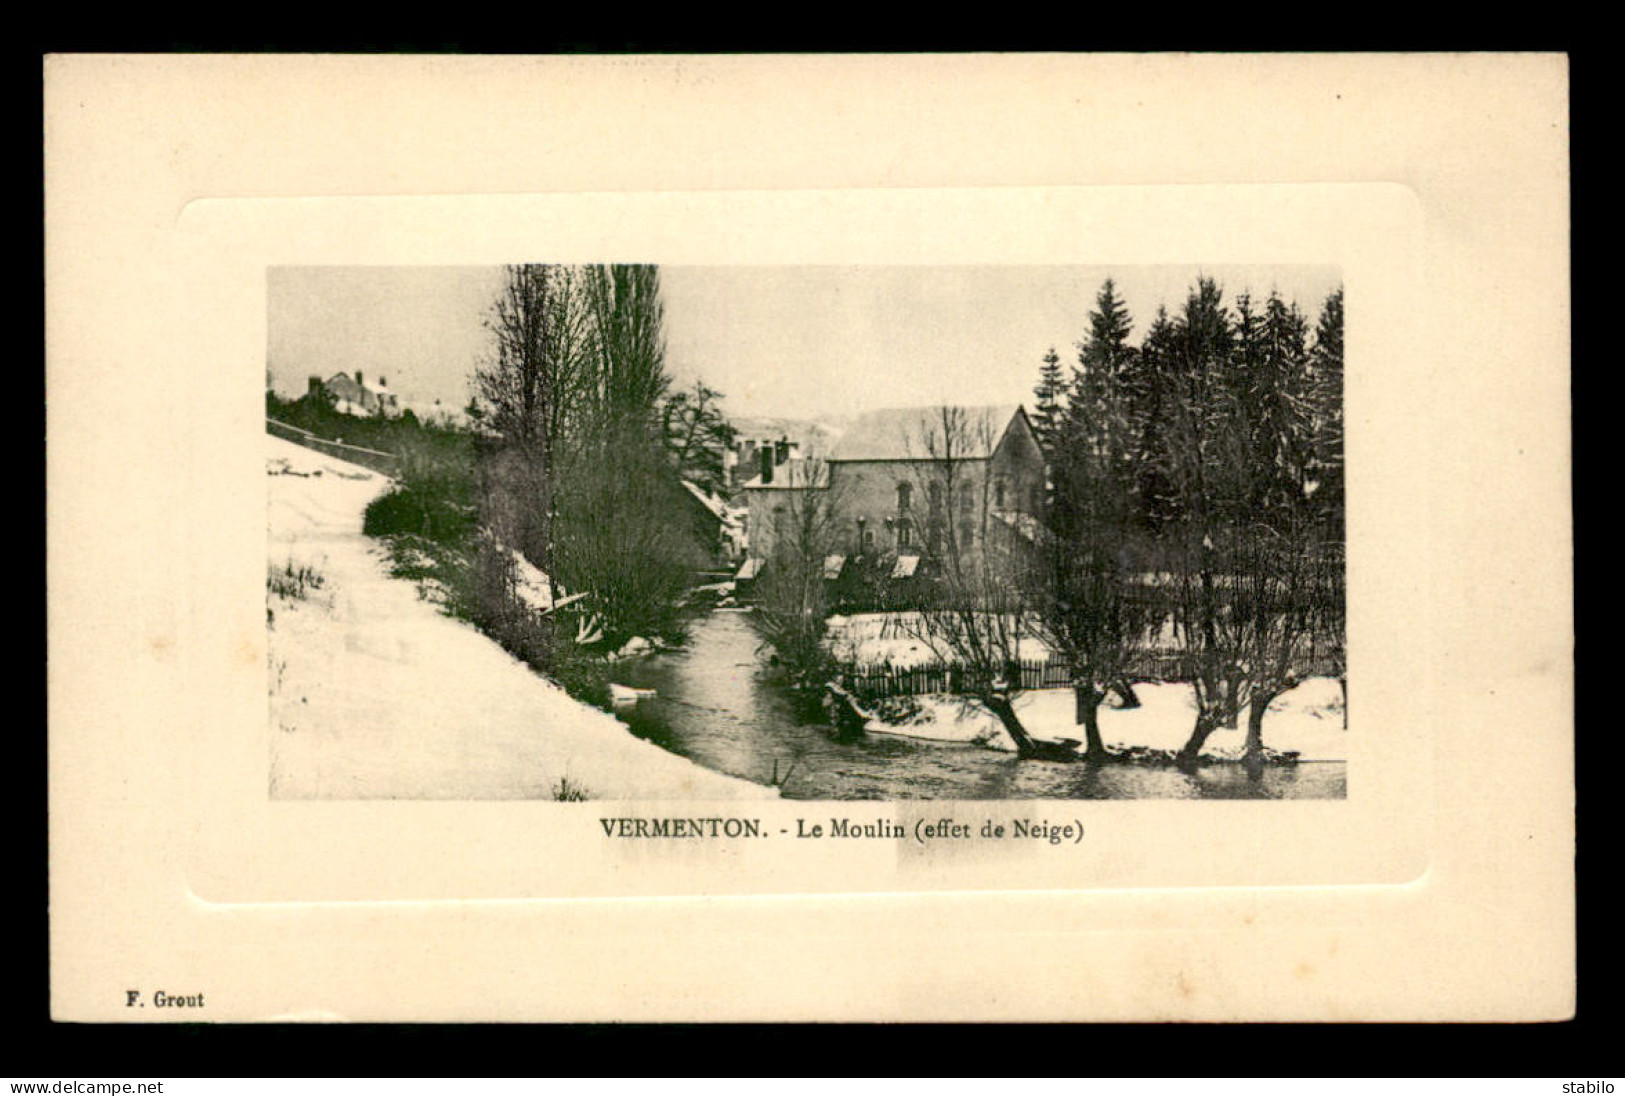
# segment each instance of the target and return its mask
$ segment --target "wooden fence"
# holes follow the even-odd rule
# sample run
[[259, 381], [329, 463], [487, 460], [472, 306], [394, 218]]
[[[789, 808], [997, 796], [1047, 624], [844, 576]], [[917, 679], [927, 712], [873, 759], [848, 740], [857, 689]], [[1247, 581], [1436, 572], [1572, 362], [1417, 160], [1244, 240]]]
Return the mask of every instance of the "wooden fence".
[[[871, 701], [888, 697], [954, 692], [960, 684], [961, 668], [937, 662], [904, 667], [883, 664], [860, 664], [843, 668], [839, 676], [847, 688], [862, 700]], [[1135, 681], [1181, 681], [1187, 679], [1183, 656], [1176, 652], [1161, 651], [1142, 654], [1129, 666], [1126, 676]], [[1024, 690], [1069, 687], [1072, 683], [1071, 672], [1064, 663], [1025, 659], [1020, 664], [1020, 688]], [[1329, 657], [1312, 658], [1305, 671], [1312, 676], [1341, 676], [1340, 667]]]
[[395, 454], [328, 440], [295, 426], [267, 417], [267, 432], [275, 436], [336, 458], [391, 476], [399, 474], [400, 458]]

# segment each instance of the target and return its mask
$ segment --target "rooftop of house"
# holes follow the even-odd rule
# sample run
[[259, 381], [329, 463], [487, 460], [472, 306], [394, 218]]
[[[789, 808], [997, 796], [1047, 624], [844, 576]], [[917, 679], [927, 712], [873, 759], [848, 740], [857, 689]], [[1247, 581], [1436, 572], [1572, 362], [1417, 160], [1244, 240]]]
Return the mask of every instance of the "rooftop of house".
[[359, 380], [353, 373], [339, 372], [330, 377], [325, 383], [330, 386], [353, 385], [361, 389], [381, 395], [392, 394], [385, 379], [381, 377], [363, 378]]
[[681, 484], [698, 503], [725, 525], [738, 522], [739, 517], [723, 498], [708, 492], [693, 481], [684, 479]]
[[[828, 458], [832, 461], [862, 461], [939, 459], [948, 455], [964, 459], [989, 459], [1021, 406], [1015, 404], [948, 408], [946, 417], [942, 407], [882, 409], [863, 414], [844, 432]], [[942, 444], [945, 437], [953, 443], [949, 447]]]
[[815, 488], [827, 488], [829, 484], [829, 468], [823, 461], [792, 458], [774, 468], [772, 482], [764, 483], [760, 474], [743, 484], [742, 490], [789, 490]]

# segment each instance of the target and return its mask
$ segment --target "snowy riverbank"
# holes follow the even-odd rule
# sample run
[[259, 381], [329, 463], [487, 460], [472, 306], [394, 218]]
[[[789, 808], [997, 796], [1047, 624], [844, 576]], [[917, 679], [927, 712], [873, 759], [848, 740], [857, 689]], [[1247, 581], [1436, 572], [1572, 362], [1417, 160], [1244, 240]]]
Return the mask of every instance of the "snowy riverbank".
[[[1315, 677], [1274, 701], [1263, 724], [1265, 746], [1272, 750], [1297, 753], [1303, 761], [1346, 761], [1348, 733], [1343, 726], [1343, 700], [1337, 680]], [[1102, 736], [1109, 748], [1139, 748], [1176, 753], [1190, 736], [1195, 717], [1193, 693], [1188, 684], [1137, 684], [1140, 707], [1126, 710], [1104, 705], [1098, 710]], [[937, 655], [921, 637], [925, 632], [915, 613], [872, 613], [830, 618], [830, 652], [843, 662], [908, 669], [937, 663]], [[924, 695], [913, 698], [919, 712], [902, 725], [870, 719], [868, 731], [937, 741], [971, 743], [1012, 751], [1016, 748], [995, 717], [979, 707], [947, 695]], [[1029, 734], [1042, 740], [1083, 739], [1084, 731], [1075, 721], [1074, 699], [1070, 687], [1032, 689], [1020, 694], [1015, 708]], [[1238, 760], [1244, 751], [1245, 728], [1215, 730], [1201, 753], [1210, 760]], [[1035, 636], [1022, 639], [1020, 657], [1043, 663], [1051, 654]]]
[[273, 572], [310, 575], [302, 597], [270, 596], [271, 794], [275, 798], [553, 799], [573, 790], [591, 799], [675, 798], [695, 800], [774, 797], [774, 789], [717, 774], [633, 736], [613, 716], [580, 704], [466, 624], [446, 617], [419, 596], [415, 583], [390, 577], [382, 548], [361, 533], [364, 507], [388, 485], [384, 476], [268, 436], [269, 565]]
[[[1348, 732], [1343, 729], [1340, 685], [1333, 679], [1313, 679], [1277, 699], [1264, 722], [1264, 743], [1272, 750], [1297, 752], [1301, 761], [1346, 761]], [[1098, 714], [1102, 736], [1109, 749], [1140, 747], [1176, 753], [1189, 737], [1195, 716], [1191, 687], [1185, 684], [1142, 684], [1135, 687], [1142, 706], [1123, 710], [1102, 704]], [[921, 708], [918, 717], [904, 726], [869, 720], [868, 731], [949, 742], [975, 743], [1010, 751], [1015, 747], [995, 718], [979, 707], [948, 696], [928, 695], [914, 698]], [[1083, 739], [1083, 729], [1074, 721], [1074, 699], [1070, 687], [1026, 691], [1017, 697], [1016, 709], [1030, 735], [1044, 740]], [[1212, 733], [1201, 755], [1212, 760], [1239, 760], [1245, 743], [1245, 726], [1236, 729], [1222, 728]]]

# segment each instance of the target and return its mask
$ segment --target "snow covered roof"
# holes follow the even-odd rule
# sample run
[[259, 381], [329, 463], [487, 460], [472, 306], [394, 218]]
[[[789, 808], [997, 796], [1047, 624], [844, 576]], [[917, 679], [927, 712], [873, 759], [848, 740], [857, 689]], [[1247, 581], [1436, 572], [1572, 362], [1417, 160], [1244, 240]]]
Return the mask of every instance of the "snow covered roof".
[[904, 579], [912, 577], [917, 570], [921, 557], [917, 555], [898, 556], [890, 575], [891, 579]]
[[[933, 407], [877, 410], [864, 414], [843, 434], [829, 457], [833, 461], [912, 460], [929, 459], [932, 455], [931, 439], [937, 439], [936, 447], [940, 456], [944, 423], [943, 408]], [[964, 438], [954, 439], [955, 456], [965, 459], [990, 458], [1021, 406], [1011, 404], [952, 408], [955, 414], [963, 413]]]
[[846, 556], [838, 554], [833, 554], [825, 557], [823, 568], [823, 577], [827, 580], [832, 580], [838, 578], [846, 561]]
[[745, 560], [735, 577], [738, 580], [750, 580], [755, 578], [761, 570], [762, 562], [759, 558], [753, 557]]
[[732, 515], [725, 502], [718, 497], [708, 493], [701, 487], [689, 480], [682, 480], [683, 485], [694, 498], [720, 521], [727, 522]]

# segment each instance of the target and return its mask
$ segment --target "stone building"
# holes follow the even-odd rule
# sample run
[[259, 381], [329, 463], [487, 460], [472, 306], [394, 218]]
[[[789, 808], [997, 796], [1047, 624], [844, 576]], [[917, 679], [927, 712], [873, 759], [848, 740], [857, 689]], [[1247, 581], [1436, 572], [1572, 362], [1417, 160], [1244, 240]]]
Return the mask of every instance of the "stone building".
[[834, 557], [896, 558], [898, 577], [910, 575], [919, 563], [942, 551], [950, 536], [961, 550], [976, 551], [991, 536], [1013, 534], [1031, 540], [1036, 534], [1043, 511], [1046, 476], [1045, 457], [1023, 408], [1014, 405], [999, 407], [910, 408], [874, 411], [857, 420], [823, 461], [778, 459], [779, 452], [762, 449], [759, 472], [744, 484], [750, 558], [769, 560], [784, 531], [809, 504], [826, 507], [833, 570], [840, 570]]

